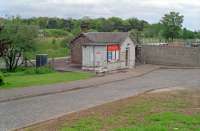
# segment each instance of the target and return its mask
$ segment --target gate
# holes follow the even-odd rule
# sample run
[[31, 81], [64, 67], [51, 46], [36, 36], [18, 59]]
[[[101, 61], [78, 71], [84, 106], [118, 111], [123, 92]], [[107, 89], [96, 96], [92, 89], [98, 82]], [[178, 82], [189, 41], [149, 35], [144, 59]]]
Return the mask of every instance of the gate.
[[142, 60], [142, 55], [141, 51], [142, 53], [141, 49], [142, 47], [138, 45], [136, 47], [136, 64], [139, 65], [137, 64], [142, 64], [143, 63]]

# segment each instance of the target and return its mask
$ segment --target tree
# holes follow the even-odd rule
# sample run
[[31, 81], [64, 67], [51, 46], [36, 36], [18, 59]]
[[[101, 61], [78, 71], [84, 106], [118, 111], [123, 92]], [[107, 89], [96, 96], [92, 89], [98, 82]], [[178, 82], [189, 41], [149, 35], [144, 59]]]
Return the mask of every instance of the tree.
[[129, 30], [135, 29], [139, 31], [143, 31], [144, 27], [149, 24], [147, 22], [143, 20], [139, 20], [136, 18], [131, 18], [127, 20], [129, 24]]
[[189, 30], [185, 28], [183, 29], [181, 34], [183, 39], [194, 39], [195, 37], [195, 33], [194, 32]]
[[163, 24], [159, 23], [156, 24], [152, 24], [147, 26], [144, 30], [145, 31], [143, 31], [146, 38], [159, 38], [160, 40], [164, 37], [162, 36], [164, 28]]
[[179, 31], [181, 30], [184, 16], [181, 15], [177, 12], [170, 12], [169, 14], [165, 14], [161, 21], [161, 22], [164, 26], [164, 30], [163, 34], [164, 36], [167, 40], [171, 39], [172, 41], [179, 36]]
[[103, 22], [102, 29], [101, 30], [105, 32], [121, 31], [123, 31], [123, 20], [120, 18], [116, 17], [112, 17], [107, 19], [105, 21], [105, 18]]
[[98, 18], [94, 20], [93, 19], [92, 26], [90, 26], [94, 28], [92, 29], [99, 31], [99, 32], [103, 32], [107, 30], [105, 25], [106, 21], [106, 19], [104, 18]]
[[48, 19], [47, 17], [41, 17], [37, 18], [37, 25], [42, 29], [46, 28], [47, 27]]
[[82, 32], [88, 32], [89, 28], [90, 30], [90, 24], [91, 26], [90, 21], [92, 20], [88, 17], [86, 16], [82, 18], [81, 21], [80, 27]]
[[72, 39], [73, 41], [74, 37], [72, 34], [70, 34], [62, 40], [61, 43], [60, 43], [63, 48], [68, 48], [69, 49], [70, 48], [69, 45]]
[[49, 19], [47, 23], [47, 28], [51, 29], [55, 29], [58, 28], [58, 23], [57, 18], [49, 18]]
[[38, 28], [35, 26], [21, 25], [23, 24], [16, 23], [12, 22], [14, 23], [9, 23], [4, 25], [2, 30], [0, 32], [0, 36], [1, 46], [3, 47], [4, 51], [0, 53], [3, 55], [1, 56], [4, 60], [6, 64], [6, 68], [10, 71], [14, 71], [18, 66], [19, 64], [19, 60], [22, 58], [26, 58], [26, 53], [31, 52], [29, 51], [34, 51], [35, 44], [35, 38], [37, 37], [38, 33]]
[[136, 29], [132, 29], [129, 33], [130, 34], [130, 38], [137, 44], [142, 44], [142, 40], [141, 42], [143, 36], [142, 32]]
[[196, 39], [200, 39], [200, 31], [195, 31], [194, 34]]
[[112, 17], [107, 20], [111, 23], [112, 29], [112, 31], [123, 31], [123, 20], [121, 18], [117, 17]]

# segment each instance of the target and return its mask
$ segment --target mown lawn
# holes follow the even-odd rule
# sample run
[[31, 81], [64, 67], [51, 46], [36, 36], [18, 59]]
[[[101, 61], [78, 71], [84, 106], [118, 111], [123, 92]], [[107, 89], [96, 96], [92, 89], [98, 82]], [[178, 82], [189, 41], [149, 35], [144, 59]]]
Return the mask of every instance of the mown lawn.
[[0, 86], [0, 89], [4, 89], [24, 87], [32, 86], [37, 85], [43, 85], [57, 83], [62, 82], [66, 82], [78, 80], [85, 79], [92, 77], [93, 74], [85, 72], [70, 72], [62, 73], [56, 72], [44, 74], [24, 74], [23, 72], [21, 73], [10, 73], [7, 77], [6, 75], [4, 79], [5, 81], [5, 85]]
[[145, 94], [135, 97], [130, 98], [107, 104], [76, 113], [71, 114], [60, 118], [56, 120], [52, 120], [42, 124], [27, 128], [26, 130], [31, 131], [46, 131], [50, 130], [63, 131], [200, 131], [200, 99], [199, 95], [200, 91], [194, 90], [196, 91], [178, 91], [159, 93], [149, 94]]

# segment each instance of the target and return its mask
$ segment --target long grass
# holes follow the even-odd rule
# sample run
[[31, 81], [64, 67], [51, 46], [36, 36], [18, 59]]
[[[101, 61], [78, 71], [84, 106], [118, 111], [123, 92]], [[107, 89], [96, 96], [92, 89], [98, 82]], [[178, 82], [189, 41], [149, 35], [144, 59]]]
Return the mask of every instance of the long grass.
[[[192, 94], [187, 93], [180, 94], [182, 95], [176, 94], [169, 95], [164, 93], [160, 96], [146, 97], [139, 97], [135, 99], [113, 103], [100, 107], [94, 109], [85, 113], [89, 114], [81, 117], [77, 116], [78, 118], [75, 117], [73, 120], [68, 121], [61, 125], [57, 125], [57, 129], [60, 129], [60, 131], [102, 131], [100, 130], [107, 131], [177, 131], [175, 130], [182, 131], [200, 131], [200, 111], [193, 111], [192, 108], [193, 107], [199, 108], [198, 107], [195, 101], [199, 101], [199, 97], [195, 97], [195, 99], [191, 99], [190, 96], [198, 96], [198, 93]], [[84, 114], [83, 112], [79, 114]]]
[[[55, 57], [65, 57], [69, 55], [69, 49], [67, 48], [67, 43], [66, 43], [62, 43], [62, 42], [64, 38], [60, 37], [61, 38], [51, 37], [41, 37], [36, 40], [36, 48], [35, 52], [28, 53], [28, 57], [31, 59], [35, 59], [35, 55], [38, 54], [48, 54], [48, 55], [50, 58]], [[64, 45], [65, 44], [66, 44], [66, 46]]]

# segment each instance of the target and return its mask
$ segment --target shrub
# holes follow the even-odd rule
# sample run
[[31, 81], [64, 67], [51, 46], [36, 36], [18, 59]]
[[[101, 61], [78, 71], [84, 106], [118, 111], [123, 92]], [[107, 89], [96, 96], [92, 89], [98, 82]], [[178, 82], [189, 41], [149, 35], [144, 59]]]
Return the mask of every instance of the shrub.
[[45, 74], [54, 72], [54, 70], [52, 68], [48, 67], [44, 66], [46, 67], [32, 68], [30, 68], [24, 71], [26, 72], [23, 73], [28, 74]]
[[52, 68], [48, 67], [40, 67], [35, 69], [36, 72], [34, 73], [39, 74], [45, 74], [54, 72], [54, 70]]
[[50, 37], [59, 37], [68, 36], [68, 34], [70, 34], [68, 31], [60, 29], [46, 29], [44, 30], [45, 36]]
[[4, 84], [4, 77], [2, 73], [0, 71], [0, 86]]
[[22, 72], [26, 70], [26, 68], [24, 67], [19, 67], [13, 72]]
[[69, 48], [69, 44], [74, 37], [74, 35], [70, 34], [64, 38], [60, 43], [60, 46], [64, 48], [67, 48], [65, 47]]
[[55, 45], [56, 43], [56, 39], [52, 39], [52, 44]]
[[25, 74], [35, 74], [36, 70], [35, 72], [36, 68], [29, 68], [25, 70], [24, 73]]

